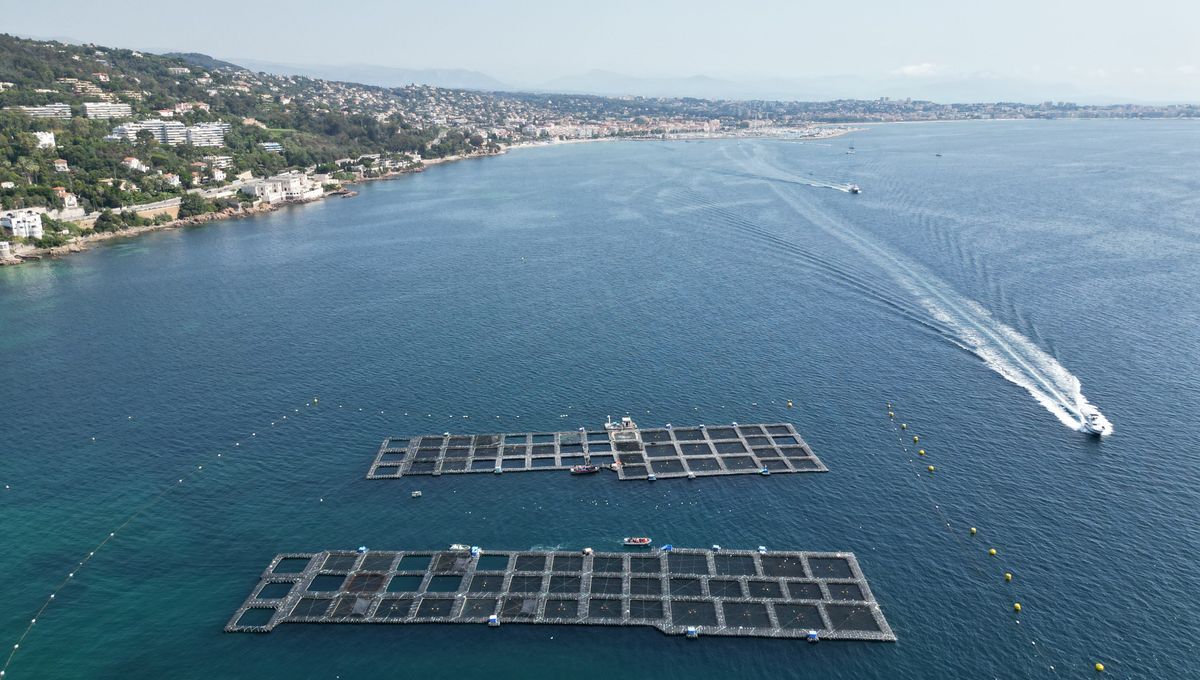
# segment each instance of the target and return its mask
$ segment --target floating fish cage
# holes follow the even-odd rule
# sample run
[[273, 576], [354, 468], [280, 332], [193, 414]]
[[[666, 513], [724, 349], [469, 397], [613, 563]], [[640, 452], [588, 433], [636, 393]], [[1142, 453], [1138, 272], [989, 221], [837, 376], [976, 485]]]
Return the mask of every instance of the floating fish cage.
[[466, 435], [428, 435], [409, 438], [395, 437], [384, 440], [368, 472], [367, 479], [395, 479], [407, 476], [471, 473], [500, 473], [540, 471], [570, 471], [573, 466], [593, 465], [615, 472], [620, 480], [655, 480], [709, 476], [803, 472], [824, 472], [828, 470], [790, 423], [687, 427], [639, 428], [629, 419], [600, 431]]
[[875, 600], [853, 553], [682, 549], [676, 548], [641, 554], [615, 552], [503, 551], [456, 549], [441, 551], [335, 551], [279, 554], [224, 629], [229, 632], [269, 632], [282, 623], [476, 623], [494, 627], [513, 623], [536, 624], [650, 626], [670, 635], [763, 637], [834, 640], [895, 641], [895, 636]]

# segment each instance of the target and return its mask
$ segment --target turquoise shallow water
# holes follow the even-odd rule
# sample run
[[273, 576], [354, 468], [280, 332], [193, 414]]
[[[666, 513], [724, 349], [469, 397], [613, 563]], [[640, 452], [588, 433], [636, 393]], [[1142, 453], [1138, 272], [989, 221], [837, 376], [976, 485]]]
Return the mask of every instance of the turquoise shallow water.
[[[56, 597], [21, 644], [6, 677], [391, 677], [455, 671], [529, 677], [644, 675], [679, 678], [741, 676], [865, 678], [1090, 677], [1097, 659], [1116, 677], [1191, 678], [1195, 669], [1198, 444], [1189, 416], [1200, 410], [1200, 127], [1188, 122], [1064, 121], [880, 126], [828, 144], [773, 141], [596, 144], [521, 151], [362, 187], [360, 197], [288, 209], [260, 218], [146, 236], [59, 261], [0, 270], [0, 471], [2, 520], [0, 642], [15, 642], [48, 595], [110, 531], [116, 533]], [[266, 636], [224, 634], [221, 629], [276, 552], [340, 548], [437, 548], [456, 541], [497, 548], [612, 546], [622, 535], [645, 534], [676, 545], [855, 551], [899, 642], [892, 644], [669, 638], [653, 630], [522, 626], [283, 626]], [[385, 435], [571, 429], [628, 412], [647, 425], [791, 420], [830, 468], [830, 473], [627, 484], [533, 474], [369, 482], [361, 478]], [[1074, 379], [1117, 428], [1101, 443], [1063, 426], [1056, 396], [1041, 404], [1027, 388], [1072, 400]], [[887, 399], [921, 437], [939, 471], [930, 479], [900, 451], [884, 412]], [[858, 197], [806, 183], [862, 184]], [[127, 516], [172, 489], [126, 525]]]

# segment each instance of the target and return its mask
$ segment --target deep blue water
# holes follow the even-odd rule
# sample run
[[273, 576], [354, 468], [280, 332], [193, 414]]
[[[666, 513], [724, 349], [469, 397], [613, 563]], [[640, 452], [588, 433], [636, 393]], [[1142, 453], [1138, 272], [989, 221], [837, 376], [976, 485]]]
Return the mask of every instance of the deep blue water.
[[[0, 509], [0, 644], [14, 643], [51, 592], [111, 532], [116, 532], [49, 604], [15, 655], [6, 677], [403, 677], [452, 672], [527, 677], [698, 677], [949, 678], [1092, 677], [1096, 660], [1114, 677], [1186, 678], [1196, 674], [1199, 435], [1191, 422], [1200, 406], [1200, 128], [1193, 122], [1059, 122], [886, 125], [827, 143], [756, 141], [605, 143], [520, 151], [361, 187], [361, 196], [283, 210], [267, 216], [142, 237], [57, 261], [0, 270]], [[520, 626], [281, 626], [265, 637], [221, 632], [274, 553], [335, 548], [439, 548], [456, 541], [497, 548], [610, 546], [629, 533], [681, 545], [854, 551], [899, 641], [895, 644], [716, 639], [686, 641], [646, 629]], [[645, 425], [791, 420], [830, 468], [828, 474], [631, 483], [536, 474], [367, 482], [362, 475], [387, 434], [571, 429], [629, 412]], [[1117, 431], [1100, 442], [1063, 425], [1076, 393], [1102, 409]], [[889, 399], [929, 451], [934, 477], [900, 451], [883, 406]], [[861, 184], [861, 196], [805, 185], [812, 181]]]

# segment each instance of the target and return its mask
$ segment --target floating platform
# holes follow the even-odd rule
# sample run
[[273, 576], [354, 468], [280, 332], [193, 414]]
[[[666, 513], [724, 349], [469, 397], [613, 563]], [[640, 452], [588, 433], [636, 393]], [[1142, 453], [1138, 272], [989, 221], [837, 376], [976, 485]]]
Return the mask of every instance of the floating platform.
[[619, 423], [610, 423], [601, 431], [464, 435], [429, 435], [411, 438], [393, 437], [383, 442], [366, 478], [371, 479], [395, 479], [407, 476], [470, 473], [499, 473], [541, 471], [567, 471], [575, 465], [596, 465], [605, 470], [614, 470], [622, 481], [745, 474], [823, 472], [828, 470], [790, 423], [686, 427], [640, 428], [627, 417]]
[[804, 638], [815, 630], [821, 639], [887, 641], [896, 639], [874, 598], [853, 553], [671, 549], [638, 553], [614, 552], [587, 554], [557, 551], [482, 551], [453, 548], [445, 551], [341, 551], [280, 554], [273, 559], [254, 590], [225, 627], [226, 632], [269, 632], [281, 623], [458, 623], [652, 626], [667, 634]]

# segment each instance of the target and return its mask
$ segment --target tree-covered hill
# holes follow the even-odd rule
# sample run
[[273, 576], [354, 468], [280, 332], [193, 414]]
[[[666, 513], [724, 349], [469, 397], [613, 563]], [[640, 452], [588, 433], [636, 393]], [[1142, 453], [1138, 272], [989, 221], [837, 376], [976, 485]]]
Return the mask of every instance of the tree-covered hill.
[[[246, 170], [259, 177], [291, 168], [304, 168], [369, 154], [420, 154], [427, 157], [476, 152], [496, 147], [461, 131], [444, 129], [418, 117], [404, 115], [397, 96], [385, 89], [250, 72], [201, 54], [158, 55], [123, 49], [30, 40], [0, 34], [0, 186], [0, 208], [58, 206], [53, 187], [62, 186], [79, 197], [87, 210], [98, 210], [175, 195], [192, 186], [226, 183], [203, 164], [214, 155], [232, 158], [224, 173], [229, 179]], [[167, 119], [189, 125], [220, 121], [231, 125], [221, 148], [160, 144], [143, 133], [136, 142], [106, 138], [122, 120], [95, 120], [84, 117], [84, 103], [101, 101], [130, 104], [133, 121]], [[74, 115], [69, 119], [31, 117], [16, 107], [52, 104], [68, 103]], [[39, 145], [35, 132], [54, 132], [56, 146]], [[134, 157], [149, 167], [148, 171], [125, 167], [124, 158]], [[270, 153], [260, 145], [270, 142], [280, 144], [281, 153]], [[56, 159], [66, 160], [70, 171], [58, 172], [54, 166]], [[180, 186], [173, 185], [172, 175], [181, 178]]]

